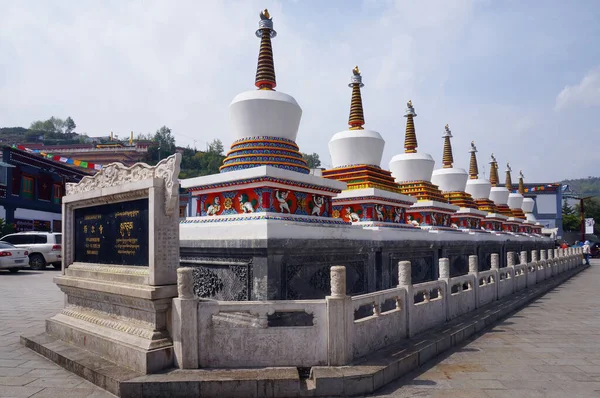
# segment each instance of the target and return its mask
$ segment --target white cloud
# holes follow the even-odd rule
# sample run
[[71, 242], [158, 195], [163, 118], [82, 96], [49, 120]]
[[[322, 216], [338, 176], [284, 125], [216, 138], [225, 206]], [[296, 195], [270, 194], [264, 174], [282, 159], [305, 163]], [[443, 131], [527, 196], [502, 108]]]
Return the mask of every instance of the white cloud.
[[556, 99], [555, 110], [562, 110], [580, 106], [583, 107], [600, 107], [600, 67], [599, 67], [587, 73], [578, 85], [570, 86], [566, 86], [558, 95]]

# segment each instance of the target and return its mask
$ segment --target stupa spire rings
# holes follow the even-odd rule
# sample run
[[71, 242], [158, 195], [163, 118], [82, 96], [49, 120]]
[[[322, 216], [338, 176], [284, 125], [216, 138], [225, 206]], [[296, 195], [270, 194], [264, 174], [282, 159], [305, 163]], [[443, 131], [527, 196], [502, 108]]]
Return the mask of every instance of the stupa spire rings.
[[365, 122], [364, 119], [364, 113], [363, 109], [362, 98], [360, 88], [364, 86], [362, 82], [362, 77], [359, 69], [356, 65], [352, 71], [353, 73], [349, 85], [352, 89], [351, 104], [349, 119], [348, 123], [350, 127], [350, 130], [362, 130]]
[[409, 100], [407, 104], [406, 114], [404, 115], [407, 119], [406, 128], [405, 139], [405, 143], [404, 145], [405, 149], [405, 153], [416, 153], [417, 151], [416, 149], [418, 145], [416, 135], [413, 118], [417, 116], [415, 111], [411, 100]]
[[267, 8], [260, 13], [259, 29], [256, 32], [256, 36], [261, 39], [255, 82], [255, 86], [260, 89], [269, 90], [273, 90], [276, 86], [276, 81], [271, 40], [276, 36], [276, 32], [273, 28], [273, 22]]
[[492, 186], [492, 187], [496, 187], [499, 183], [498, 171], [498, 167], [496, 159], [493, 153], [491, 154], [490, 165], [490, 182]]
[[519, 173], [519, 177], [518, 192], [523, 195], [525, 193], [524, 182], [524, 176], [522, 170], [520, 170]]
[[450, 138], [453, 137], [449, 128], [450, 126], [446, 123], [444, 135], [441, 137], [444, 138], [443, 157], [443, 168], [453, 168], [453, 156], [451, 143]]
[[509, 163], [507, 163], [506, 168], [506, 177], [505, 186], [510, 192], [512, 189], [512, 181], [511, 174], [512, 170]]
[[471, 147], [469, 151], [471, 155], [470, 156], [469, 177], [469, 179], [478, 179], [478, 168], [476, 156], [477, 150], [473, 140], [471, 143]]

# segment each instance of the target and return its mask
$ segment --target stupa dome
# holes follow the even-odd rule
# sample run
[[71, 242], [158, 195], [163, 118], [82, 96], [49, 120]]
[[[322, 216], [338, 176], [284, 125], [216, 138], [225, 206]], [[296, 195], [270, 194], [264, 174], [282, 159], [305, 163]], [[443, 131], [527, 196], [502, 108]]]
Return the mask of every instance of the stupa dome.
[[229, 107], [231, 126], [237, 140], [252, 137], [277, 137], [292, 141], [296, 140], [302, 113], [302, 109], [293, 97], [285, 93], [272, 90], [253, 90], [240, 93], [234, 98]]
[[442, 158], [443, 167], [434, 171], [431, 178], [431, 182], [436, 185], [443, 192], [464, 192], [468, 176], [467, 172], [463, 169], [453, 167], [453, 157], [450, 139], [452, 136], [448, 123], [445, 127], [445, 131], [443, 136], [444, 140], [443, 159]]
[[525, 197], [523, 200], [521, 209], [526, 213], [532, 213], [535, 205], [535, 203], [534, 199]]
[[507, 205], [509, 196], [510, 192], [506, 187], [497, 186], [495, 187], [491, 187], [489, 198], [490, 199], [497, 205]]
[[369, 165], [380, 167], [385, 142], [378, 132], [364, 129], [364, 114], [360, 88], [364, 86], [359, 69], [355, 66], [349, 87], [352, 87], [352, 95], [349, 122], [349, 129], [336, 133], [329, 142], [329, 150], [331, 157], [333, 168], [354, 165]]
[[508, 203], [507, 203], [510, 209], [521, 209], [523, 204], [524, 196], [519, 193], [510, 193], [508, 199]]
[[486, 199], [490, 197], [491, 183], [485, 179], [479, 178], [477, 179], [469, 179], [466, 184], [465, 192], [469, 193], [475, 200], [480, 199]]
[[379, 167], [383, 153], [385, 142], [379, 133], [375, 131], [362, 129], [364, 130], [347, 130], [336, 133], [329, 142], [329, 149], [333, 168], [351, 165], [358, 165], [360, 164], [371, 165]]
[[432, 174], [435, 163], [431, 155], [423, 153], [404, 153], [393, 156], [389, 164], [389, 168], [393, 176], [397, 182], [416, 181], [431, 181]]
[[440, 169], [434, 170], [431, 178], [431, 182], [439, 187], [442, 192], [464, 192], [466, 188], [466, 184], [468, 179], [468, 174], [463, 168], [452, 168]]

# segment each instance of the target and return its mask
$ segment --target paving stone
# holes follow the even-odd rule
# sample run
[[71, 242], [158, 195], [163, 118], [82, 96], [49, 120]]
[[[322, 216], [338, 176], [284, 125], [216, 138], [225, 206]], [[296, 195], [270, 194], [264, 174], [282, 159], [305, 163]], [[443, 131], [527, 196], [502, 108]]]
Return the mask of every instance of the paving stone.
[[593, 265], [564, 284], [549, 292], [481, 334], [472, 336], [461, 345], [451, 349], [441, 358], [432, 360], [423, 367], [383, 388], [372, 396], [396, 398], [405, 397], [500, 397], [504, 398], [537, 397], [600, 397], [600, 296], [596, 293], [600, 278], [600, 260], [592, 260]]

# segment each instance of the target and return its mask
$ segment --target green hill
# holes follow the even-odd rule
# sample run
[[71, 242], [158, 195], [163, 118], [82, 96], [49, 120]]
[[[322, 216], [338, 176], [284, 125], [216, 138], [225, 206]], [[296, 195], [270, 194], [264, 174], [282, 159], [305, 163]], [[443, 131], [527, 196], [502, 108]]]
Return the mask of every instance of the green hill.
[[564, 184], [568, 184], [571, 190], [584, 196], [600, 196], [600, 177], [590, 177], [585, 178], [565, 180], [560, 183]]

